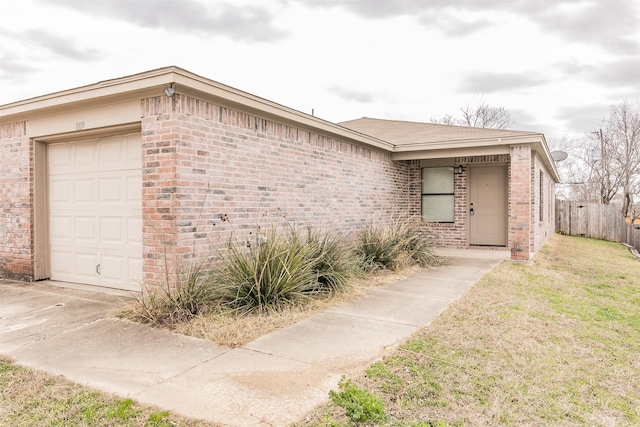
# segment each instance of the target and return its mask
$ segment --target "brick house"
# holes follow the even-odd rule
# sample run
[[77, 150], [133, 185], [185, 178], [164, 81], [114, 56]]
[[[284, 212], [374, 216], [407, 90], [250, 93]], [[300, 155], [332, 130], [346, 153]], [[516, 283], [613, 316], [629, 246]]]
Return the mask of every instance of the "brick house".
[[0, 276], [30, 281], [46, 279], [134, 290], [140, 289], [140, 284], [160, 285], [169, 270], [208, 254], [230, 234], [278, 217], [292, 224], [310, 224], [349, 233], [372, 221], [380, 221], [400, 212], [420, 216], [440, 247], [468, 249], [510, 250], [513, 259], [529, 259], [554, 230], [554, 186], [558, 176], [542, 133], [472, 128], [366, 118], [335, 124], [199, 76], [176, 67], [168, 67], [0, 106]]

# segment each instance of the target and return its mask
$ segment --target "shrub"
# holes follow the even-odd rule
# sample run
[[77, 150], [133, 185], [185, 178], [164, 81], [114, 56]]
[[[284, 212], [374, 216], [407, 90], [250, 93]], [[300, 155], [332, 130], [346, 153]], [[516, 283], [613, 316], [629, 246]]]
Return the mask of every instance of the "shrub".
[[399, 269], [414, 264], [422, 266], [435, 265], [438, 261], [432, 250], [430, 239], [421, 228], [419, 221], [413, 218], [404, 216], [399, 216], [391, 219], [380, 225], [372, 223], [360, 231], [356, 245], [356, 253], [360, 255], [365, 270], [373, 270], [380, 268]]
[[179, 279], [174, 286], [169, 281], [161, 288], [149, 290], [143, 287], [143, 292], [136, 297], [137, 303], [131, 316], [146, 323], [156, 325], [171, 325], [189, 320], [208, 308], [215, 297], [214, 290], [208, 279], [208, 273], [204, 271], [202, 262], [190, 266], [179, 273]]
[[244, 246], [231, 238], [225, 252], [221, 253], [222, 264], [216, 274], [215, 280], [224, 302], [233, 309], [252, 311], [276, 310], [284, 305], [293, 303], [307, 296], [315, 290], [317, 281], [313, 269], [311, 250], [299, 237], [293, 237], [274, 225], [264, 238], [256, 238], [255, 241], [249, 240]]
[[347, 417], [354, 423], [369, 422], [385, 422], [388, 418], [383, 399], [366, 390], [361, 389], [354, 384], [349, 380], [345, 381], [343, 377], [339, 384], [340, 392], [330, 391], [330, 397], [333, 403], [345, 409]]

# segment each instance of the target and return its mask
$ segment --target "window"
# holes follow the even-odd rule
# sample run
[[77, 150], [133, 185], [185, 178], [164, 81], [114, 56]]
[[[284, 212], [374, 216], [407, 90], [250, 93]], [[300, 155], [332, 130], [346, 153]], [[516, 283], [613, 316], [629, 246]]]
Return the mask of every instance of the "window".
[[435, 222], [454, 223], [454, 171], [453, 167], [435, 167], [431, 168], [422, 168], [422, 218], [428, 221]]
[[542, 171], [540, 171], [539, 174], [539, 200], [540, 198], [539, 207], [539, 221], [542, 222], [544, 221], [544, 175]]

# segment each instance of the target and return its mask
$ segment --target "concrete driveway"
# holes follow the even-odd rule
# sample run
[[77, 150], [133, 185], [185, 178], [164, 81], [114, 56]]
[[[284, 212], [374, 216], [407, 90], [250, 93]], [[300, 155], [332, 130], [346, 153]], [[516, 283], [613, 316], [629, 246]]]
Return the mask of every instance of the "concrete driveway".
[[65, 377], [79, 383], [193, 417], [232, 426], [263, 426], [286, 425], [298, 420], [328, 399], [328, 392], [336, 387], [342, 375], [356, 375], [422, 326], [427, 325], [451, 303], [467, 292], [480, 277], [501, 261], [503, 253], [466, 252], [448, 252], [447, 264], [420, 272], [406, 279], [373, 290], [362, 298], [336, 306], [288, 327], [264, 336], [238, 349], [225, 348], [206, 341], [151, 328], [114, 317], [130, 301], [127, 297], [49, 285], [0, 280], [0, 354], [11, 356], [20, 364]]

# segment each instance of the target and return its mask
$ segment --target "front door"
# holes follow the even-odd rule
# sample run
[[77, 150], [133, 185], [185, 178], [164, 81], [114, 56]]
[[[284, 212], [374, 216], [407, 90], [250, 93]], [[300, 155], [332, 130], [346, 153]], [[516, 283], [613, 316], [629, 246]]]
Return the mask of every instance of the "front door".
[[469, 216], [469, 239], [470, 245], [507, 246], [507, 177], [506, 166], [491, 166], [489, 167], [469, 167], [469, 187], [470, 191], [468, 212]]

